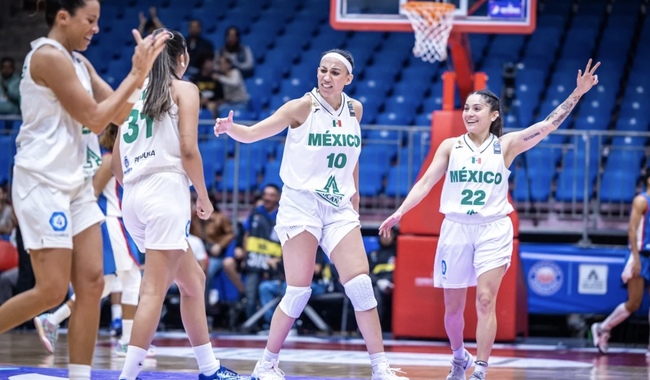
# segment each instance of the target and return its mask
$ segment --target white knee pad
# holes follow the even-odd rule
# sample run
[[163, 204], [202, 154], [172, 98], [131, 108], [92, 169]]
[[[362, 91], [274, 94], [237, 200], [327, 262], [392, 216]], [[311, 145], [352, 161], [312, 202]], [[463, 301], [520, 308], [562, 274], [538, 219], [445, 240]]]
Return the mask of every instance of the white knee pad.
[[122, 287], [122, 292], [121, 303], [127, 305], [136, 305], [138, 304], [141, 281], [142, 276], [140, 270], [134, 265], [130, 270], [124, 271], [120, 271], [118, 274], [118, 278], [121, 279]]
[[306, 305], [312, 292], [310, 287], [303, 287], [287, 286], [285, 294], [281, 300], [279, 305], [281, 309], [285, 314], [294, 319], [299, 317]]
[[111, 290], [116, 279], [116, 275], [114, 274], [106, 274], [108, 275], [104, 275], [104, 286], [101, 297], [102, 299], [108, 296], [111, 292]]
[[349, 298], [353, 306], [355, 311], [366, 311], [377, 307], [377, 302], [375, 298], [371, 278], [366, 274], [360, 274], [344, 284], [345, 292]]

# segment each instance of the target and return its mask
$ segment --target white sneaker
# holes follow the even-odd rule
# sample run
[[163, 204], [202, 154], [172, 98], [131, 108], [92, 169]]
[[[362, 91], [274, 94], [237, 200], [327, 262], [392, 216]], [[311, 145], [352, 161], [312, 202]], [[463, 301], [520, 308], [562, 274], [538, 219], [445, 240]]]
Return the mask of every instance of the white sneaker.
[[42, 343], [46, 350], [50, 353], [54, 353], [55, 344], [58, 338], [58, 333], [59, 325], [51, 323], [49, 319], [50, 314], [43, 314], [34, 318], [33, 321], [34, 325]]
[[261, 358], [257, 363], [251, 375], [251, 380], [285, 380], [285, 375], [283, 371], [278, 368], [279, 361], [263, 361]]
[[[119, 339], [116, 346], [116, 355], [119, 357], [126, 357], [128, 348], [128, 343], [124, 343], [121, 339]], [[151, 345], [148, 350], [147, 353], [146, 358], [151, 358], [156, 356], [155, 346]]]
[[594, 346], [596, 347], [601, 354], [606, 354], [608, 350], [608, 343], [610, 336], [610, 332], [601, 328], [601, 323], [593, 323], [591, 329], [592, 337]]
[[465, 358], [460, 360], [458, 359], [452, 359], [452, 365], [451, 369], [446, 379], [447, 380], [466, 380], [466, 376], [465, 372], [471, 367], [474, 362], [473, 356], [465, 349], [464, 354]]
[[398, 376], [396, 372], [405, 373], [399, 369], [401, 368], [390, 368], [389, 363], [379, 363], [377, 366], [377, 371], [372, 373], [372, 380], [410, 380], [406, 377]]

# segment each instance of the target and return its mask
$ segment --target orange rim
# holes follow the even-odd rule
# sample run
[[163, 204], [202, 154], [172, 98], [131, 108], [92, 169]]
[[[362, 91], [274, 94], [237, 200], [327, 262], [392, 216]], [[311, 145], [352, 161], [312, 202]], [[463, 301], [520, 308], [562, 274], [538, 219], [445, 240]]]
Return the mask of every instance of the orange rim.
[[401, 6], [402, 9], [407, 11], [416, 12], [422, 14], [426, 14], [439, 15], [448, 13], [453, 11], [456, 9], [455, 5], [448, 3], [435, 2], [431, 2], [409, 1]]

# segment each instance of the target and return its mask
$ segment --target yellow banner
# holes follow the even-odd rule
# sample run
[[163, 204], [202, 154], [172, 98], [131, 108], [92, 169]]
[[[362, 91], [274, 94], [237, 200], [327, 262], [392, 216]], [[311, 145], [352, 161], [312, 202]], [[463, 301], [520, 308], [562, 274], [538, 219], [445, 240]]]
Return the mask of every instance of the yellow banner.
[[282, 255], [281, 245], [279, 243], [275, 242], [265, 239], [257, 237], [249, 236], [246, 242], [246, 250], [249, 252], [253, 252], [274, 257], [281, 257]]

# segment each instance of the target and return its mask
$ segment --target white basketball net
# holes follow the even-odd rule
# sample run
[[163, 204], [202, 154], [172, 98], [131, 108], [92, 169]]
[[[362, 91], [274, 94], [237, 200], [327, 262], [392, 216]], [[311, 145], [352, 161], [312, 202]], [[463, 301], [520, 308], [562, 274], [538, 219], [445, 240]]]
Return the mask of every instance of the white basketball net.
[[408, 18], [411, 23], [415, 33], [415, 44], [413, 50], [413, 54], [418, 57], [427, 62], [433, 63], [437, 61], [445, 61], [447, 57], [447, 42], [451, 31], [453, 27], [453, 13], [455, 6], [449, 3], [410, 1], [402, 5], [401, 9]]

